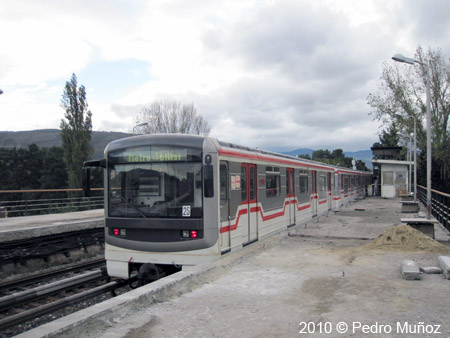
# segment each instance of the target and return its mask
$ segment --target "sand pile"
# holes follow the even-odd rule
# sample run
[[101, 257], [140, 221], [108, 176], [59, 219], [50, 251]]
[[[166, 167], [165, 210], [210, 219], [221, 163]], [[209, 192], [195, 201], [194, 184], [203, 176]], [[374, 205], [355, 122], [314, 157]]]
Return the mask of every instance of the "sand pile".
[[410, 251], [442, 252], [450, 252], [450, 248], [438, 242], [419, 231], [407, 225], [402, 225], [398, 226], [395, 226], [388, 229], [372, 242], [363, 246], [369, 249], [388, 249]]

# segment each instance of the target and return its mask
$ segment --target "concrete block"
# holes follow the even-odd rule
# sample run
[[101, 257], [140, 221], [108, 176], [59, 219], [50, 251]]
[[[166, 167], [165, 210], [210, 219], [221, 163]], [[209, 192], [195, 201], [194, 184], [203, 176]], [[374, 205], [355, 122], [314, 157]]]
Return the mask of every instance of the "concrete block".
[[422, 218], [401, 218], [401, 223], [406, 223], [413, 228], [421, 232], [434, 239], [435, 235], [434, 226], [438, 221], [434, 219], [430, 219], [430, 220]]
[[434, 266], [430, 266], [428, 267], [420, 267], [420, 271], [426, 274], [440, 274], [442, 273], [442, 269], [440, 267]]
[[441, 268], [442, 268], [444, 277], [448, 279], [450, 279], [450, 256], [438, 256], [438, 263]]
[[422, 278], [422, 274], [417, 263], [411, 260], [405, 260], [402, 262], [401, 269], [401, 273], [403, 278], [407, 280], [419, 280]]
[[433, 239], [435, 239], [434, 224], [430, 223], [422, 223], [420, 224], [409, 224], [411, 227], [419, 231], [432, 238]]
[[412, 194], [404, 194], [406, 195], [401, 195], [401, 200], [404, 201], [413, 201], [414, 197], [414, 195]]
[[419, 211], [419, 207], [418, 202], [408, 201], [402, 201], [402, 213], [416, 213]]

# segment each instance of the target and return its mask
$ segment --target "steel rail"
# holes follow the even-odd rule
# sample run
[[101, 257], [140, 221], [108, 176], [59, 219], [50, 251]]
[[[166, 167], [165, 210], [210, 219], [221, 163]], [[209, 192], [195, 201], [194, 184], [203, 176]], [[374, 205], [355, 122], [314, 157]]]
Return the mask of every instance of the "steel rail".
[[39, 282], [44, 280], [63, 275], [64, 274], [97, 267], [101, 266], [105, 264], [105, 259], [102, 258], [70, 266], [71, 267], [64, 267], [60, 269], [51, 271], [46, 273], [42, 273], [6, 282], [0, 283], [0, 292], [11, 289], [15, 287], [19, 287], [28, 285]]
[[17, 306], [31, 300], [36, 300], [48, 295], [65, 290], [72, 289], [78, 286], [91, 282], [99, 280], [106, 277], [105, 271], [98, 270], [87, 273], [51, 283], [33, 288], [31, 289], [19, 292], [6, 296], [0, 298], [0, 311], [3, 311], [12, 307]]
[[31, 319], [45, 315], [70, 305], [76, 304], [82, 301], [102, 294], [108, 292], [113, 291], [118, 288], [128, 285], [128, 281], [122, 280], [118, 281], [115, 281], [78, 294], [73, 295], [63, 299], [61, 299], [52, 303], [46, 304], [33, 309], [29, 310], [7, 317], [0, 319], [0, 330], [2, 330], [27, 321]]
[[104, 233], [104, 228], [100, 227], [98, 228], [88, 229], [66, 233], [44, 236], [44, 237], [12, 241], [10, 242], [0, 243], [0, 265], [3, 265], [13, 261], [16, 261], [39, 257], [47, 257], [53, 254], [61, 252], [63, 253], [72, 249], [90, 245], [93, 245], [99, 241], [103, 243]]

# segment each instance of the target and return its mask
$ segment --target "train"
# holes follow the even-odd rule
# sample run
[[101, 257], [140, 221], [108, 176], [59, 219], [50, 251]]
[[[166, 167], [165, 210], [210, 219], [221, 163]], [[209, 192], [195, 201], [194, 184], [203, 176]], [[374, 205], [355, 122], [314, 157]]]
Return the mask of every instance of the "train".
[[371, 184], [372, 173], [333, 166], [309, 160], [220, 141], [212, 137], [181, 134], [153, 134], [135, 136], [117, 140], [107, 144], [103, 159], [85, 162], [83, 168], [83, 184], [86, 196], [90, 193], [90, 172], [93, 167], [104, 168], [105, 234], [105, 258], [109, 276], [124, 279], [136, 276], [140, 284], [145, 284], [188, 265], [194, 265], [215, 261], [228, 254], [294, 225], [305, 223], [316, 217], [340, 209], [345, 205], [366, 195], [367, 186]]

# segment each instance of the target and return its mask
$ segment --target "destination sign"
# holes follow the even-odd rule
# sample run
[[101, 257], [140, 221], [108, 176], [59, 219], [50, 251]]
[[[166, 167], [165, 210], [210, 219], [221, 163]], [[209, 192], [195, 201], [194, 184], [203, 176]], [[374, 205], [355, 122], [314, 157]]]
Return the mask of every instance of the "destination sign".
[[131, 163], [154, 162], [183, 162], [188, 160], [188, 154], [187, 149], [177, 148], [148, 147], [147, 147], [137, 147], [124, 150], [118, 152], [114, 152], [109, 154], [109, 159], [113, 161], [122, 163], [126, 162]]
[[179, 149], [175, 150], [156, 151], [144, 152], [130, 152], [128, 155], [128, 162], [155, 162], [178, 161], [186, 161], [187, 157], [187, 153], [186, 149]]

